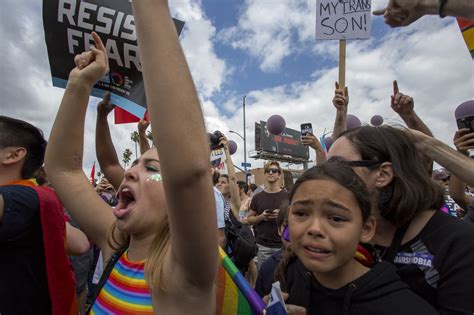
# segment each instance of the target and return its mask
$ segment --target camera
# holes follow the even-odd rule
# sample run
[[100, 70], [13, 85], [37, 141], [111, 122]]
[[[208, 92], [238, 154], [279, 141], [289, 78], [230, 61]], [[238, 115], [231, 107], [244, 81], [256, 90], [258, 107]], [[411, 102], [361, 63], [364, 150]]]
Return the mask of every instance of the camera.
[[223, 146], [219, 144], [220, 140], [220, 138], [224, 137], [224, 134], [221, 132], [217, 130], [213, 132], [215, 133], [208, 133], [209, 137], [209, 141], [210, 147], [211, 150], [215, 150], [223, 147]]

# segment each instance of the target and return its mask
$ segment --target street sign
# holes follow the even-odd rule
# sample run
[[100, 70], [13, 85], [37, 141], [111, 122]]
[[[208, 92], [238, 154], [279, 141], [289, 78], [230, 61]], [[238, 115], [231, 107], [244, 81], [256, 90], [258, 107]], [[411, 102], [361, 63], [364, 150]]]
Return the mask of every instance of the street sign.
[[251, 167], [251, 163], [241, 163], [241, 166], [244, 167], [250, 168]]

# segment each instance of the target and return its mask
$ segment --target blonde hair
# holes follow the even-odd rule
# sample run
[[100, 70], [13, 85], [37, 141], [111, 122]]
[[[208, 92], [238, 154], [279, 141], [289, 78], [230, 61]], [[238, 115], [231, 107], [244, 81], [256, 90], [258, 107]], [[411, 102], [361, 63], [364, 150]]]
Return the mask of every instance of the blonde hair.
[[[166, 218], [153, 240], [147, 252], [147, 255], [145, 261], [145, 280], [149, 288], [152, 290], [157, 287], [158, 283], [160, 286], [160, 290], [165, 290], [164, 286], [161, 282], [165, 257], [170, 248], [170, 232], [168, 219]], [[108, 237], [108, 245], [113, 249], [117, 251], [119, 250], [123, 250], [129, 247], [130, 241], [130, 235], [118, 230], [115, 221], [109, 230]]]
[[264, 165], [264, 171], [266, 171], [269, 167], [273, 165], [277, 167], [280, 173], [281, 173], [281, 169], [280, 164], [276, 161], [273, 160], [268, 162]]

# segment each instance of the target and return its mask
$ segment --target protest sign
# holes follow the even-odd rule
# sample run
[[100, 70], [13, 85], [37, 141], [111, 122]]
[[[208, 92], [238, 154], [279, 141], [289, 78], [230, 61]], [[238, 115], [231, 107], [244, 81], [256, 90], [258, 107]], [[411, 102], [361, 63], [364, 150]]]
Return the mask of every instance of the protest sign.
[[226, 174], [228, 173], [226, 163], [226, 158], [225, 153], [223, 148], [218, 148], [216, 149], [211, 151], [210, 159], [211, 163], [211, 167], [217, 170], [222, 174]]
[[288, 313], [285, 306], [285, 302], [282, 293], [280, 286], [280, 283], [277, 281], [272, 284], [272, 287], [270, 295], [270, 300], [267, 307], [266, 311], [266, 315], [288, 315]]
[[371, 22], [371, 0], [317, 0], [316, 5], [316, 39], [366, 39], [370, 38]]
[[[67, 83], [69, 72], [75, 67], [74, 56], [88, 50], [94, 43], [90, 32], [95, 31], [101, 38], [108, 52], [110, 72], [95, 85], [92, 92], [93, 96], [102, 97], [105, 91], [111, 91], [111, 100], [113, 104], [140, 118], [144, 116], [146, 109], [146, 102], [141, 65], [139, 58], [134, 19], [130, 0], [43, 0], [43, 23], [52, 77], [53, 86], [65, 88]], [[184, 25], [184, 22], [174, 19], [175, 26], [179, 35]]]
[[331, 40], [335, 39], [340, 41], [339, 50], [339, 76], [338, 80], [340, 89], [344, 90], [345, 86], [345, 71], [346, 49], [346, 39], [366, 39], [370, 38], [371, 22], [371, 0], [316, 0], [316, 39]]

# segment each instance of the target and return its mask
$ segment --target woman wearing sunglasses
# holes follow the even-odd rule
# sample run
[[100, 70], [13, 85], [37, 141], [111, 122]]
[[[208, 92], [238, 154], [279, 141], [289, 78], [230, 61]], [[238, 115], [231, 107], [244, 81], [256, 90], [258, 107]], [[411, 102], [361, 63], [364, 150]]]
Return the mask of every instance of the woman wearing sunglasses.
[[459, 314], [472, 313], [474, 309], [474, 301], [471, 297], [474, 286], [474, 229], [465, 223], [439, 210], [443, 200], [442, 191], [431, 179], [410, 135], [403, 131], [389, 126], [374, 127], [365, 126], [344, 131], [331, 147], [329, 153], [330, 157], [342, 157], [366, 183], [374, 205], [372, 212], [377, 221], [377, 230], [370, 243], [375, 245], [379, 260], [384, 260], [394, 264], [401, 279], [409, 285], [413, 291], [429, 302], [443, 314]]

